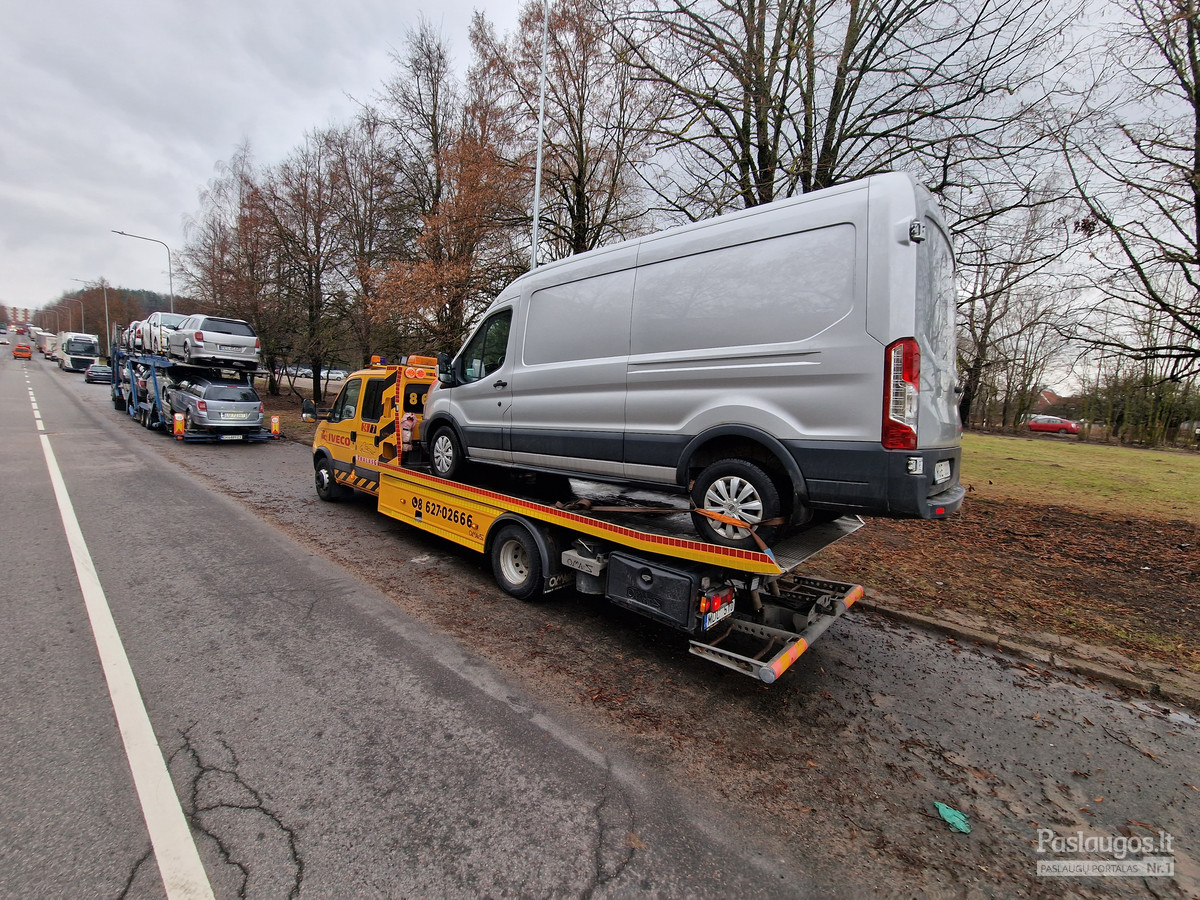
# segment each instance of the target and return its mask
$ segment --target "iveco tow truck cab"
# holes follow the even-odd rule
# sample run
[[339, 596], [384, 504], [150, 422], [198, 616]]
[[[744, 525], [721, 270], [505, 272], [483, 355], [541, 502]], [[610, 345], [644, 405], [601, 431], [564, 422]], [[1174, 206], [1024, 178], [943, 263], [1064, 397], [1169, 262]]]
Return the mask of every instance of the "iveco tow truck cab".
[[437, 359], [411, 356], [398, 366], [388, 366], [381, 361], [346, 378], [331, 408], [318, 410], [310, 399], [304, 402], [302, 416], [319, 422], [314, 441], [314, 466], [317, 492], [322, 499], [337, 499], [347, 496], [352, 488], [374, 494], [378, 492], [380, 462], [394, 462], [398, 454], [396, 431], [400, 429], [400, 448], [410, 445], [422, 419], [426, 394], [437, 376]]

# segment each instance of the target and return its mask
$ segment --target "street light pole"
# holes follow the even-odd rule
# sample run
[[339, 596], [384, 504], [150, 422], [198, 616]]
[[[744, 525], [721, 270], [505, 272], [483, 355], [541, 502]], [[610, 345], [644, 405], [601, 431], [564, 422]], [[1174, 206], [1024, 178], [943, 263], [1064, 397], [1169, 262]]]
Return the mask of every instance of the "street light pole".
[[133, 234], [122, 231], [112, 230], [112, 233], [124, 236], [155, 242], [160, 244], [166, 248], [168, 257], [168, 270], [170, 293], [170, 312], [174, 313], [173, 273], [172, 272], [172, 260], [170, 247], [163, 241], [156, 239]]
[[539, 236], [540, 206], [545, 107], [546, 74], [548, 51], [549, 0], [543, 0], [543, 34], [539, 97], [539, 106], [534, 191], [532, 217], [531, 252], [531, 271], [538, 266], [537, 260]]
[[82, 300], [66, 297], [63, 299], [69, 302], [78, 302], [81, 306], [81, 333], [85, 333], [86, 329], [85, 322], [85, 308]]
[[[111, 356], [111, 328], [109, 320], [109, 313], [105, 280], [102, 276], [99, 282], [103, 292], [106, 327], [105, 342], [106, 352], [106, 356]], [[80, 279], [70, 279], [85, 284], [91, 284], [91, 282], [84, 281]]]

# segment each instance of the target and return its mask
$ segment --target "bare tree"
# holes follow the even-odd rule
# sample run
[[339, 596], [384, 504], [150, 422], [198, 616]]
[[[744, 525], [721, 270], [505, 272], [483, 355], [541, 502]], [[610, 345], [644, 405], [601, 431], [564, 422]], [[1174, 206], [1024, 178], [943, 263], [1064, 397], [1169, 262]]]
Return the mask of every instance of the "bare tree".
[[404, 200], [397, 188], [397, 156], [393, 144], [385, 139], [384, 130], [373, 110], [364, 109], [350, 126], [330, 132], [330, 148], [334, 170], [337, 211], [342, 224], [339, 235], [344, 244], [342, 252], [335, 257], [339, 277], [346, 290], [346, 302], [338, 311], [356, 348], [359, 362], [365, 364], [387, 339], [377, 336], [378, 326], [387, 319], [382, 309], [387, 266], [403, 253], [405, 219]]
[[398, 70], [381, 99], [381, 115], [393, 130], [398, 148], [401, 191], [407, 200], [409, 214], [403, 252], [392, 260], [382, 292], [383, 304], [397, 331], [427, 351], [455, 350], [467, 330], [501, 284], [521, 269], [514, 262], [511, 228], [516, 220], [523, 189], [518, 174], [499, 152], [507, 138], [504, 117], [498, 114], [481, 75], [469, 80], [465, 89], [452, 74], [447, 47], [427, 22], [409, 35], [407, 55], [397, 58]]
[[[613, 0], [557, 0], [549, 6], [541, 228], [548, 238], [542, 254], [551, 259], [585, 251], [644, 230], [648, 215], [639, 167], [649, 159], [651, 128], [665, 107], [663, 93], [650, 83], [637, 81], [632, 70], [614, 48]], [[476, 71], [487, 70], [502, 93], [496, 98], [514, 122], [521, 139], [519, 159], [532, 184], [539, 110], [544, 4], [538, 0], [530, 0], [522, 8], [517, 33], [500, 40], [482, 16], [477, 16], [472, 31]]]
[[[1083, 314], [1078, 280], [1069, 267], [1077, 240], [1073, 228], [1075, 207], [1063, 197], [1064, 192], [1052, 179], [1031, 174], [1029, 182], [1022, 184], [1000, 181], [955, 196], [956, 222], [956, 252], [963, 295], [960, 304], [959, 359], [961, 374], [960, 418], [965, 425], [980, 424], [995, 411], [987, 404], [977, 411], [974, 404], [984, 393], [995, 394], [997, 377], [1014, 363], [1005, 355], [1016, 352], [1023, 356], [1040, 351], [1041, 359], [1022, 362], [1024, 371], [1043, 371], [1056, 362], [1067, 362], [1063, 355]], [[1039, 335], [1037, 343], [1023, 343], [1019, 337], [1029, 330]], [[1018, 384], [1017, 391], [1028, 392], [1030, 385]], [[1022, 379], [1007, 378], [1014, 385]]]
[[846, 5], [810, 0], [638, 0], [619, 26], [625, 38], [623, 53], [640, 73], [673, 96], [675, 105], [659, 125], [658, 140], [667, 157], [660, 174], [661, 192], [674, 207], [692, 216], [763, 203], [889, 169], [921, 170], [930, 186], [939, 191], [957, 183], [959, 163], [996, 160], [1014, 152], [1014, 139], [1041, 140], [1037, 134], [1015, 131], [1013, 125], [1046, 97], [1041, 76], [1059, 62], [1070, 13], [1050, 0], [972, 0], [953, 4], [939, 0], [854, 0]]
[[[1110, 330], [1091, 332], [1088, 339], [1095, 345], [1142, 360], [1180, 360], [1184, 365], [1169, 368], [1171, 378], [1186, 378], [1200, 370], [1200, 12], [1193, 0], [1130, 0], [1119, 7], [1124, 14], [1109, 43], [1104, 67], [1113, 77], [1090, 97], [1086, 111], [1093, 127], [1064, 129], [1062, 145], [1077, 189], [1089, 212], [1076, 226], [1094, 239], [1095, 288], [1108, 303]], [[1144, 330], [1138, 325], [1164, 317], [1170, 326]]]
[[204, 309], [249, 320], [260, 338], [264, 359], [270, 372], [268, 391], [278, 393], [275, 364], [279, 358], [289, 356], [293, 327], [280, 303], [276, 287], [277, 245], [269, 222], [259, 179], [248, 145], [239, 146], [231, 159], [219, 165], [219, 174], [201, 195], [201, 212], [187, 224], [187, 243], [180, 257], [186, 286]]
[[337, 266], [344, 242], [340, 232], [344, 226], [337, 207], [340, 174], [335, 166], [328, 133], [313, 132], [306, 136], [303, 144], [272, 172], [263, 189], [264, 211], [272, 231], [277, 250], [276, 285], [284, 304], [294, 312], [297, 329], [296, 357], [309, 360], [313, 371], [313, 399], [319, 402], [322, 397], [321, 371], [330, 349], [341, 335], [343, 325], [333, 313], [338, 297]]

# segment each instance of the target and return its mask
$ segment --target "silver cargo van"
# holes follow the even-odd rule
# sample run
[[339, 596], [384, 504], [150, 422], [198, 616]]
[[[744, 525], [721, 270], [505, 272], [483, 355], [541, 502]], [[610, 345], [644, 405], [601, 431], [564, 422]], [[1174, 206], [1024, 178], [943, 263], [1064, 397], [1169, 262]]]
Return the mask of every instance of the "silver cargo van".
[[791, 526], [850, 513], [892, 517], [941, 518], [958, 510], [964, 494], [959, 482], [961, 430], [956, 399], [955, 272], [948, 230], [931, 195], [905, 174], [889, 173], [601, 248], [537, 268], [505, 288], [453, 361], [446, 357], [427, 402], [422, 433], [435, 474], [455, 480], [469, 461], [690, 491], [696, 530], [708, 542], [751, 548], [758, 545], [748, 525], [769, 545]]

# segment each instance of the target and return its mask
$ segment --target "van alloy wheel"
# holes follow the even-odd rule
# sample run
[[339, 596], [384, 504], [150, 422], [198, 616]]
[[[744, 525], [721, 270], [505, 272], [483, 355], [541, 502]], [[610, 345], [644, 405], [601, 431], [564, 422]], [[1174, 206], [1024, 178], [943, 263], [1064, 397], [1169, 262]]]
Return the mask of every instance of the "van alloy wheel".
[[[693, 486], [691, 497], [694, 508], [738, 520], [751, 526], [780, 518], [782, 509], [779, 491], [770, 476], [756, 464], [740, 459], [727, 459], [711, 464], [700, 473]], [[754, 530], [709, 517], [694, 511], [692, 515], [693, 523], [701, 538], [711, 543], [748, 550], [760, 549], [754, 533], [768, 546], [781, 534], [781, 527], [777, 524], [757, 526]]]
[[455, 479], [461, 472], [463, 467], [462, 449], [457, 437], [450, 427], [443, 426], [434, 434], [431, 444], [431, 462], [433, 473], [439, 477], [451, 480]]

